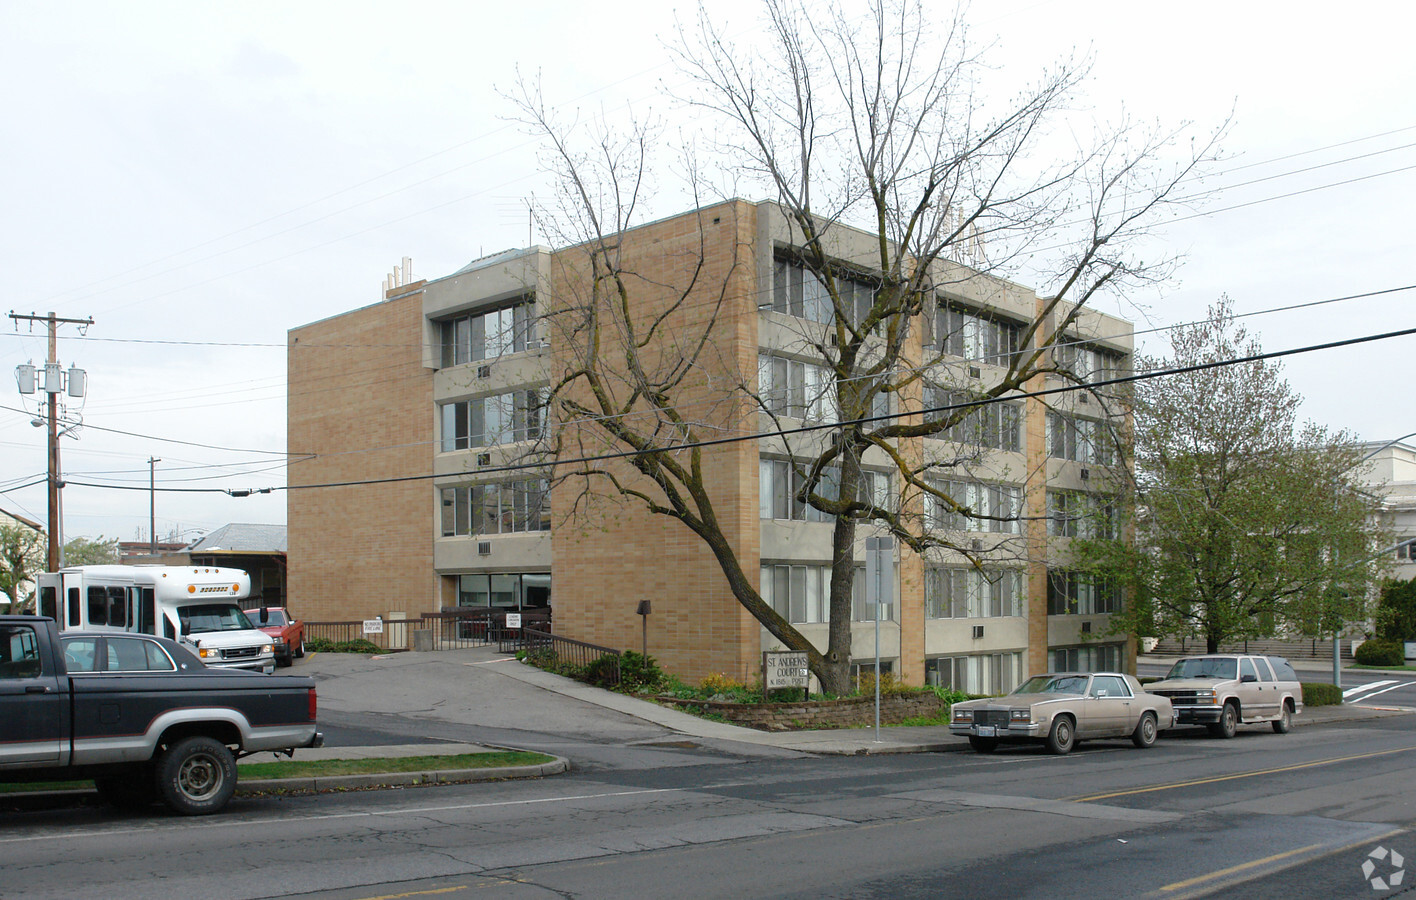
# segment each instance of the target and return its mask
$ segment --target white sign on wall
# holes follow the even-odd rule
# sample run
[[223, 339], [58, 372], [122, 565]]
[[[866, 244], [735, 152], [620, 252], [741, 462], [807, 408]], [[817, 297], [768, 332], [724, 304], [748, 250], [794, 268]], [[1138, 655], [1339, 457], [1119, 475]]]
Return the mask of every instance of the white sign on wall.
[[767, 690], [782, 688], [804, 688], [808, 686], [808, 658], [806, 653], [765, 651], [763, 655], [764, 659], [764, 683]]
[[518, 629], [522, 627], [522, 615], [519, 613], [506, 613], [505, 626], [508, 629]]
[[380, 616], [377, 618], [363, 621], [363, 633], [367, 635], [370, 634], [381, 634], [384, 632], [383, 621]]

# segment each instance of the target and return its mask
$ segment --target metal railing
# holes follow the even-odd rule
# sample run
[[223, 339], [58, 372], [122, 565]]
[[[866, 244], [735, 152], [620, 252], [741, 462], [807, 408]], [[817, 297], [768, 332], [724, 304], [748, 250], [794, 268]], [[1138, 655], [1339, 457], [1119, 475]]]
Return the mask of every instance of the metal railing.
[[603, 673], [611, 684], [619, 684], [621, 652], [614, 649], [563, 637], [531, 627], [523, 627], [514, 643], [512, 650], [523, 650], [540, 661], [550, 661], [584, 669], [604, 658], [608, 658], [613, 661]]
[[[435, 613], [421, 614], [418, 627], [431, 631], [433, 649], [456, 649], [497, 644], [500, 649], [510, 652], [504, 645], [518, 635], [521, 629], [506, 627], [507, 614], [518, 614], [517, 610], [482, 608], [451, 608]], [[519, 610], [523, 627], [530, 626], [550, 631], [551, 615], [549, 608]]]
[[410, 649], [410, 630], [418, 626], [420, 620], [386, 620], [382, 622], [383, 632], [368, 634], [364, 633], [364, 621], [304, 622], [304, 637], [307, 644], [312, 640], [323, 639], [337, 644], [360, 640], [366, 640], [383, 650], [398, 651]]

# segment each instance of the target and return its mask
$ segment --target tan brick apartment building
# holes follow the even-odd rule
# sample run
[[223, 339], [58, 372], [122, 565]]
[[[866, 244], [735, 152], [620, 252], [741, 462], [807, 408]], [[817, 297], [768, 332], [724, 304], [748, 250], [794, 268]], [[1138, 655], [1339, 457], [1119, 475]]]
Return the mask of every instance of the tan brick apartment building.
[[[639, 600], [652, 600], [647, 649], [668, 668], [688, 680], [719, 671], [749, 680], [774, 640], [735, 600], [709, 548], [682, 524], [602, 494], [587, 505], [579, 481], [545, 482], [535, 470], [507, 471], [546, 425], [537, 399], [567, 361], [557, 352], [557, 322], [583, 290], [582, 251], [535, 247], [481, 258], [449, 276], [390, 288], [382, 302], [294, 329], [289, 344], [289, 595], [292, 608], [310, 620], [410, 616], [448, 606], [553, 607], [557, 633], [626, 649], [640, 646]], [[1132, 660], [1128, 642], [1104, 634], [1118, 596], [1065, 571], [1065, 547], [1081, 509], [1100, 511], [1113, 457], [1102, 436], [1112, 424], [1095, 398], [1074, 392], [990, 406], [990, 427], [959, 439], [985, 442], [968, 477], [941, 475], [968, 505], [1010, 510], [1016, 521], [961, 524], [908, 497], [931, 527], [970, 529], [957, 537], [989, 560], [981, 573], [956, 554], [899, 552], [897, 601], [881, 626], [881, 656], [905, 681], [951, 683], [975, 692], [1004, 690], [1036, 670], [1122, 668]], [[828, 415], [808, 389], [821, 380], [802, 341], [814, 329], [810, 280], [792, 260], [792, 231], [774, 204], [733, 201], [631, 230], [617, 240], [647, 283], [678, 284], [701, 257], [700, 283], [722, 290], [723, 304], [686, 304], [677, 328], [652, 349], [672, 358], [676, 336], [711, 323], [714, 350], [682, 397], [699, 423], [728, 435], [771, 430], [750, 399], [729, 386], [754, 385], [789, 422]], [[831, 526], [790, 500], [787, 443], [769, 435], [710, 447], [703, 452], [720, 520], [745, 568], [778, 611], [824, 647], [823, 586], [831, 553]], [[1033, 292], [998, 278], [956, 272], [911, 338], [955, 355], [947, 381], [962, 388], [999, 377], [977, 348], [1009, 344], [1040, 308]], [[1103, 374], [1126, 366], [1133, 346], [1129, 322], [1088, 311], [1069, 338], [1069, 368]], [[871, 235], [840, 228], [832, 255], [846, 262], [869, 258]], [[853, 659], [873, 660], [874, 627], [865, 604], [857, 604]], [[896, 491], [883, 457], [863, 459], [879, 492]], [[574, 423], [553, 423], [563, 446], [591, 452]], [[649, 311], [663, 299], [647, 288], [634, 296]], [[938, 397], [903, 397], [902, 414]], [[929, 454], [934, 441], [909, 451]]]

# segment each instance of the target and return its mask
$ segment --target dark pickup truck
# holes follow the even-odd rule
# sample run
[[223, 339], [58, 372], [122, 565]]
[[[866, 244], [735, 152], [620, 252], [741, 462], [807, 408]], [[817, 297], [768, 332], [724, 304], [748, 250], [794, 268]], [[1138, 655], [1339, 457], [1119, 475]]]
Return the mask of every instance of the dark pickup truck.
[[60, 781], [93, 779], [102, 799], [120, 807], [137, 808], [160, 800], [178, 813], [199, 816], [223, 809], [236, 788], [236, 758], [264, 750], [292, 754], [296, 748], [322, 746], [324, 736], [316, 730], [316, 691], [312, 678], [207, 668], [184, 646], [164, 638], [125, 632], [71, 632], [60, 635], [52, 619], [34, 616], [0, 616], [0, 782]]

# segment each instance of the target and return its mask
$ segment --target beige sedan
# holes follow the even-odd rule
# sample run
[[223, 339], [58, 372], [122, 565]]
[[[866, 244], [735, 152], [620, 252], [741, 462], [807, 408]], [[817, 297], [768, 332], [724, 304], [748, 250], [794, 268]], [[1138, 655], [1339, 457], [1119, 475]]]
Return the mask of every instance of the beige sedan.
[[967, 736], [973, 749], [990, 754], [1002, 742], [1041, 741], [1055, 754], [1068, 754], [1077, 741], [1101, 738], [1129, 737], [1138, 748], [1153, 746], [1159, 730], [1174, 726], [1175, 715], [1169, 698], [1146, 693], [1134, 676], [1117, 673], [1056, 673], [1034, 676], [1007, 696], [959, 702], [952, 706], [950, 733]]

